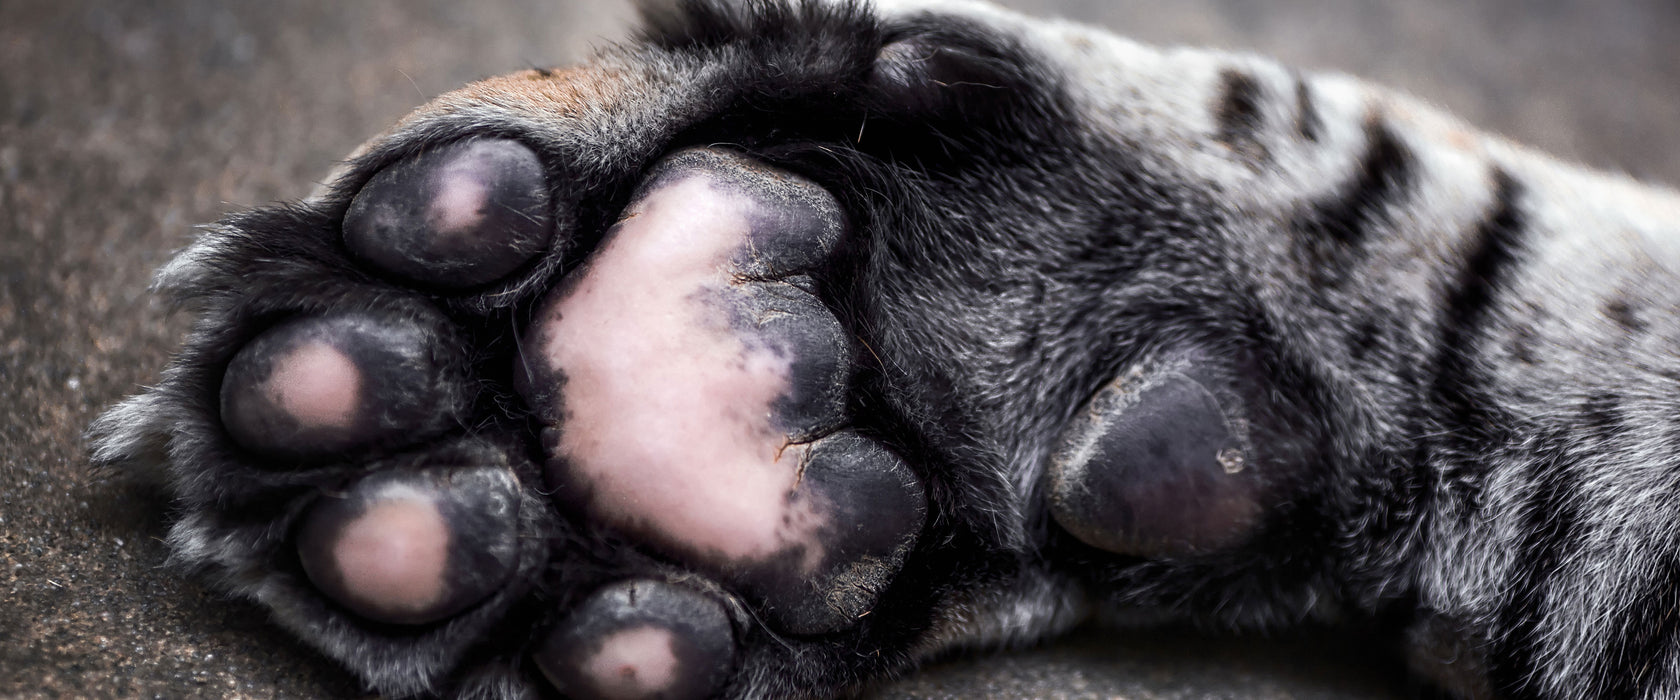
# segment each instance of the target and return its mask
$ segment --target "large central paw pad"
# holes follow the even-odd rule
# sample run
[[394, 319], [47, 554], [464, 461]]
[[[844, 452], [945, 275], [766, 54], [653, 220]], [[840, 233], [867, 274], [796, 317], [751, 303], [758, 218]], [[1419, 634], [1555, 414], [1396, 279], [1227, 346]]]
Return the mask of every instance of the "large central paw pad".
[[669, 159], [586, 267], [546, 300], [521, 355], [528, 368], [525, 394], [547, 423], [548, 476], [557, 493], [599, 522], [630, 533], [747, 591], [782, 629], [796, 633], [829, 632], [866, 611], [907, 550], [920, 524], [921, 491], [896, 458], [876, 444], [842, 430], [850, 349], [845, 331], [810, 291], [809, 275], [841, 233], [840, 211], [828, 195], [813, 186], [715, 152], [700, 151]]
[[[249, 332], [225, 362], [216, 411], [230, 452], [259, 461], [281, 507], [271, 515], [229, 514], [228, 520], [291, 522], [288, 552], [264, 560], [295, 563], [304, 592], [274, 596], [283, 619], [334, 653], [381, 646], [394, 659], [433, 643], [434, 675], [475, 642], [505, 648], [497, 636], [520, 626], [539, 674], [573, 697], [704, 697], [726, 683], [742, 631], [762, 623], [777, 635], [819, 635], [846, 631], [874, 607], [918, 539], [926, 509], [921, 483], [891, 450], [849, 428], [854, 337], [818, 296], [832, 251], [849, 231], [835, 198], [809, 181], [718, 150], [692, 150], [668, 158], [646, 175], [629, 208], [575, 268], [530, 300], [531, 321], [476, 349], [457, 338], [485, 338], [483, 319], [452, 308], [448, 296], [542, 267], [533, 262], [581, 237], [556, 228], [546, 171], [534, 150], [512, 140], [473, 138], [412, 155], [376, 172], [349, 202], [338, 239], [349, 260], [375, 279], [397, 279], [402, 301], [325, 312], [301, 311]], [[579, 601], [529, 621], [505, 617], [534, 604], [544, 600]], [[579, 553], [568, 527], [594, 531], [611, 551]], [[522, 397], [533, 422], [513, 410], [486, 397]], [[544, 562], [591, 560], [589, 575]], [[514, 387], [495, 386], [512, 362]]]

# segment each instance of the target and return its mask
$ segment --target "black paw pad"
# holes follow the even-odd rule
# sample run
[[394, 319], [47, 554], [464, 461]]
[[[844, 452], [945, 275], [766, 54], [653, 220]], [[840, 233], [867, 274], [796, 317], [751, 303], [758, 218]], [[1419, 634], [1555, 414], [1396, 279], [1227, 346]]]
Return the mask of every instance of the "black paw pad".
[[782, 282], [748, 282], [737, 287], [732, 294], [720, 295], [719, 302], [731, 314], [734, 327], [750, 351], [763, 351], [787, 363], [786, 386], [772, 405], [774, 424], [785, 432], [789, 441], [802, 442], [831, 431], [844, 420], [845, 397], [851, 366], [850, 338], [838, 319], [809, 293]]
[[236, 354], [225, 371], [220, 394], [222, 420], [229, 434], [242, 446], [268, 456], [284, 458], [322, 457], [374, 446], [399, 446], [434, 434], [459, 413], [462, 401], [451, 381], [452, 370], [439, 361], [428, 329], [405, 319], [383, 319], [361, 314], [301, 318], [284, 322], [260, 334]]
[[750, 597], [761, 603], [761, 613], [778, 628], [792, 634], [820, 634], [850, 627], [871, 608], [895, 576], [918, 539], [925, 519], [926, 503], [923, 487], [902, 460], [877, 442], [849, 433], [841, 433], [810, 443], [801, 463], [799, 484], [787, 497], [794, 506], [803, 504], [821, 514], [822, 526], [810, 542], [767, 561], [751, 562], [728, 577]]
[[512, 473], [502, 468], [439, 469], [412, 472], [388, 471], [366, 476], [342, 492], [323, 495], [305, 516], [296, 545], [304, 569], [313, 584], [327, 596], [363, 618], [387, 623], [422, 624], [449, 618], [501, 589], [517, 566], [519, 485]]
[[721, 604], [702, 594], [676, 585], [646, 580], [619, 582], [594, 593], [559, 623], [532, 656], [540, 670], [565, 696], [579, 700], [632, 700], [636, 699], [697, 700], [713, 695], [732, 669], [735, 651], [732, 627]]
[[385, 168], [372, 178], [355, 197], [343, 220], [343, 237], [348, 250], [372, 266], [413, 283], [446, 288], [466, 288], [498, 280], [519, 268], [547, 247], [553, 228], [550, 200], [541, 162], [529, 148], [513, 140], [477, 139], [444, 146]]
[[1241, 543], [1258, 523], [1260, 482], [1246, 465], [1248, 457], [1237, 432], [1217, 396], [1193, 369], [1181, 368], [1125, 377], [1101, 391], [1069, 430], [1048, 472], [1051, 512], [1061, 526], [1083, 542], [1107, 551], [1144, 556], [1166, 556], [1202, 553]]

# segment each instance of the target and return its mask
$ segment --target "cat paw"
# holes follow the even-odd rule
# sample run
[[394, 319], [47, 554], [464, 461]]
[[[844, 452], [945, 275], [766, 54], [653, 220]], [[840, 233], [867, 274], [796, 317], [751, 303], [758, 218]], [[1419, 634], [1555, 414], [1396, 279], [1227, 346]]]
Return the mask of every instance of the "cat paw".
[[[187, 510], [172, 532], [176, 548], [273, 608], [281, 622], [388, 693], [436, 691], [458, 665], [487, 655], [507, 676], [542, 680], [576, 698], [702, 698], [725, 691], [746, 645], [767, 639], [846, 634], [874, 609], [916, 545], [927, 511], [922, 481], [895, 451], [851, 424], [851, 387], [860, 347], [817, 292], [826, 264], [849, 225], [833, 195], [804, 178], [720, 149], [681, 150], [649, 168], [613, 225], [582, 243], [551, 214], [552, 166], [518, 139], [472, 137], [426, 148], [378, 168], [349, 198], [342, 215], [304, 224], [280, 216], [241, 223], [239, 236], [208, 237], [187, 259], [199, 284], [224, 284], [167, 385], [181, 392], [143, 397], [177, 417], [169, 461]], [[563, 250], [574, 256], [547, 284], [527, 286], [492, 312], [458, 302]]]
[[[1178, 597], [1199, 574], [1137, 565], [1141, 556], [1222, 554], [1252, 538], [1267, 485], [1220, 462], [1212, 442], [1255, 465], [1251, 433], [1223, 355], [1184, 355], [1153, 381], [1110, 384], [1117, 369], [1161, 354], [1149, 334], [1199, 339], [1152, 290], [1203, 287], [1126, 279], [1157, 262], [1190, 279], [1213, 274], [1167, 259], [1203, 242], [1170, 221], [1196, 220], [1200, 200], [1104, 177], [1132, 177], [1065, 141], [1059, 96], [1033, 70], [1033, 54], [1001, 33], [1016, 21], [975, 4], [967, 17], [919, 13], [882, 16], [853, 3], [692, 3], [650, 18], [644, 42], [568, 71], [524, 71], [445, 94], [370, 143], [314, 198], [226, 217], [159, 272], [159, 287], [199, 313], [196, 327], [156, 386], [108, 411], [92, 428], [96, 463], [160, 465], [175, 506], [169, 542], [177, 563], [271, 611], [275, 621], [385, 695], [791, 698], [845, 693], [958, 647], [1026, 643], [1072, 627], [1095, 607], [1088, 591], [1143, 572], [1165, 583], [1141, 587], [1149, 596]], [[1088, 206], [1113, 192], [1141, 192], [1170, 236], [1118, 238]], [[1127, 448], [1141, 439], [1171, 458], [1157, 475]]]

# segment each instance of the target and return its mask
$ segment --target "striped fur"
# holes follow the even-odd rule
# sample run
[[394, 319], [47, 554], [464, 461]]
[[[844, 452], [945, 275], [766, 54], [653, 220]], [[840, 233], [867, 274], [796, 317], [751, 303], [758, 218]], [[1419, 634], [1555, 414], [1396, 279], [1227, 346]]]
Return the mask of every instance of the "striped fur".
[[1144, 151], [1151, 166], [1217, 194], [1239, 232], [1229, 243], [1255, 262], [1248, 274], [1283, 342], [1309, 360], [1337, 398], [1323, 405], [1339, 464], [1318, 488], [1346, 501], [1335, 533], [1334, 618], [1352, 611], [1376, 620], [1396, 608], [1412, 623], [1419, 667], [1466, 695], [1508, 697], [1671, 697], [1680, 691], [1676, 509], [1680, 504], [1675, 358], [1679, 356], [1680, 199], [1673, 193], [1559, 162], [1466, 127], [1414, 101], [1337, 75], [1299, 75], [1252, 57], [1181, 50], [1159, 52], [1068, 25], [1016, 25], [1045, 56], [1049, 71], [1072, 77], [1085, 128]]
[[[214, 571], [224, 588], [267, 601], [284, 623], [389, 693], [439, 690], [503, 698], [527, 687], [515, 664], [462, 668], [445, 684], [447, 653], [411, 662], [389, 649], [360, 647], [315, 624], [280, 580], [263, 573], [267, 543], [238, 544], [209, 513], [239, 485], [208, 483], [199, 469], [192, 376], [230, 351], [243, 280], [219, 269], [250, 238], [321, 224], [376, 167], [426, 144], [487, 130], [521, 135], [575, 164], [584, 224], [610, 215], [639, 171], [658, 154], [689, 143], [729, 143], [832, 188], [863, 231], [824, 283], [825, 298], [879, 360], [859, 383], [867, 425], [915, 463], [939, 517], [869, 625], [855, 637], [751, 649], [729, 693], [743, 698], [835, 693], [955, 647], [1024, 643], [1056, 633], [1089, 616], [1179, 618], [1237, 629], [1268, 629], [1308, 621], [1393, 625], [1422, 675], [1462, 698], [1660, 698], [1680, 696], [1680, 411], [1680, 194], [1557, 161], [1473, 129], [1414, 100], [1341, 75], [1300, 73], [1250, 55], [1146, 47], [1078, 24], [1028, 19], [991, 6], [955, 0], [882, 2], [878, 14], [844, 3], [732, 3], [695, 0], [650, 8], [645, 36], [579, 72], [531, 74], [446, 95], [365, 147], [335, 186], [290, 210], [235, 216], [166, 268], [159, 282], [209, 309], [200, 338], [156, 390], [115, 408], [93, 428], [100, 462], [165, 464], [186, 512], [171, 536], [184, 563]], [[1071, 540], [1046, 513], [1043, 473], [1062, 431], [1090, 396], [1113, 378], [1186, 345], [1230, 364], [1219, 370], [1254, 387], [1248, 409], [1267, 481], [1265, 522], [1242, 547], [1154, 561], [1100, 552]], [[479, 312], [548, 282], [554, 267], [462, 304]], [[527, 79], [553, 88], [546, 94], [508, 85]]]

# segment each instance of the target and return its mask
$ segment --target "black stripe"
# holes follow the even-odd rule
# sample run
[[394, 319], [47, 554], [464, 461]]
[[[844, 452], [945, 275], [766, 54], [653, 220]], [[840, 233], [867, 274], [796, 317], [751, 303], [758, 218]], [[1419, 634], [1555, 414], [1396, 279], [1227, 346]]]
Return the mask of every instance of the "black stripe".
[[[1526, 222], [1517, 201], [1523, 194], [1521, 185], [1504, 170], [1496, 167], [1491, 176], [1494, 183], [1493, 204], [1487, 216], [1478, 224], [1470, 251], [1445, 302], [1441, 326], [1444, 356], [1449, 370], [1464, 370], [1468, 364], [1465, 341], [1476, 335], [1487, 316], [1496, 297], [1508, 283], [1523, 244]], [[1464, 377], [1443, 377], [1449, 383]]]
[[1372, 228], [1386, 219], [1387, 208], [1409, 194], [1416, 181], [1416, 162], [1414, 154], [1400, 141], [1380, 118], [1373, 115], [1366, 123], [1367, 143], [1355, 175], [1341, 190], [1339, 195], [1317, 203], [1299, 225], [1309, 233], [1349, 246], [1358, 246], [1369, 236]]
[[1494, 202], [1472, 236], [1473, 245], [1453, 283], [1438, 323], [1438, 343], [1430, 392], [1431, 405], [1438, 409], [1440, 466], [1449, 491], [1463, 503], [1469, 503], [1479, 494], [1479, 483], [1487, 465], [1478, 455], [1485, 455], [1490, 447], [1505, 444], [1507, 436], [1502, 431], [1506, 423], [1488, 389], [1490, 381], [1476, 361], [1481, 349], [1482, 331], [1497, 295], [1503, 291], [1516, 265], [1526, 226], [1518, 204], [1523, 188], [1505, 171], [1496, 167], [1490, 177], [1494, 182]]
[[[1435, 439], [1428, 446], [1448, 497], [1458, 502], [1460, 512], [1467, 521], [1477, 516], [1486, 472], [1511, 441], [1508, 421], [1489, 389], [1491, 382], [1478, 362], [1486, 335], [1483, 331], [1497, 299], [1509, 284], [1523, 246], [1526, 225], [1519, 203], [1524, 188], [1505, 171], [1496, 167], [1491, 175], [1494, 186], [1493, 204], [1470, 238], [1470, 248], [1448, 292], [1439, 321], [1438, 344], [1429, 393], [1436, 415]], [[1532, 476], [1524, 508], [1519, 514], [1522, 534], [1505, 581], [1507, 594], [1494, 620], [1494, 642], [1488, 656], [1489, 680], [1503, 697], [1533, 697], [1534, 689], [1525, 684], [1537, 661], [1539, 621], [1546, 615], [1545, 585], [1567, 553], [1578, 545], [1581, 515], [1578, 500], [1579, 474], [1564, 467], [1559, 455], [1568, 435], [1556, 435], [1542, 442], [1540, 460], [1531, 455], [1519, 457]]]
[[1298, 134], [1305, 140], [1316, 143], [1319, 139], [1322, 128], [1322, 120], [1317, 110], [1311, 93], [1311, 89], [1305, 80], [1297, 76], [1295, 93], [1296, 103], [1296, 113], [1295, 128]]
[[1267, 150], [1259, 140], [1259, 132], [1263, 125], [1263, 116], [1261, 112], [1261, 87], [1253, 75], [1234, 69], [1225, 69], [1220, 74], [1220, 93], [1213, 111], [1218, 125], [1216, 139], [1250, 160], [1257, 162], [1269, 157]]
[[1446, 301], [1446, 331], [1461, 335], [1484, 320], [1497, 292], [1508, 282], [1524, 237], [1527, 225], [1517, 202], [1524, 193], [1520, 184], [1502, 168], [1494, 168], [1494, 204], [1475, 232], [1475, 244], [1458, 273], [1458, 283]]

